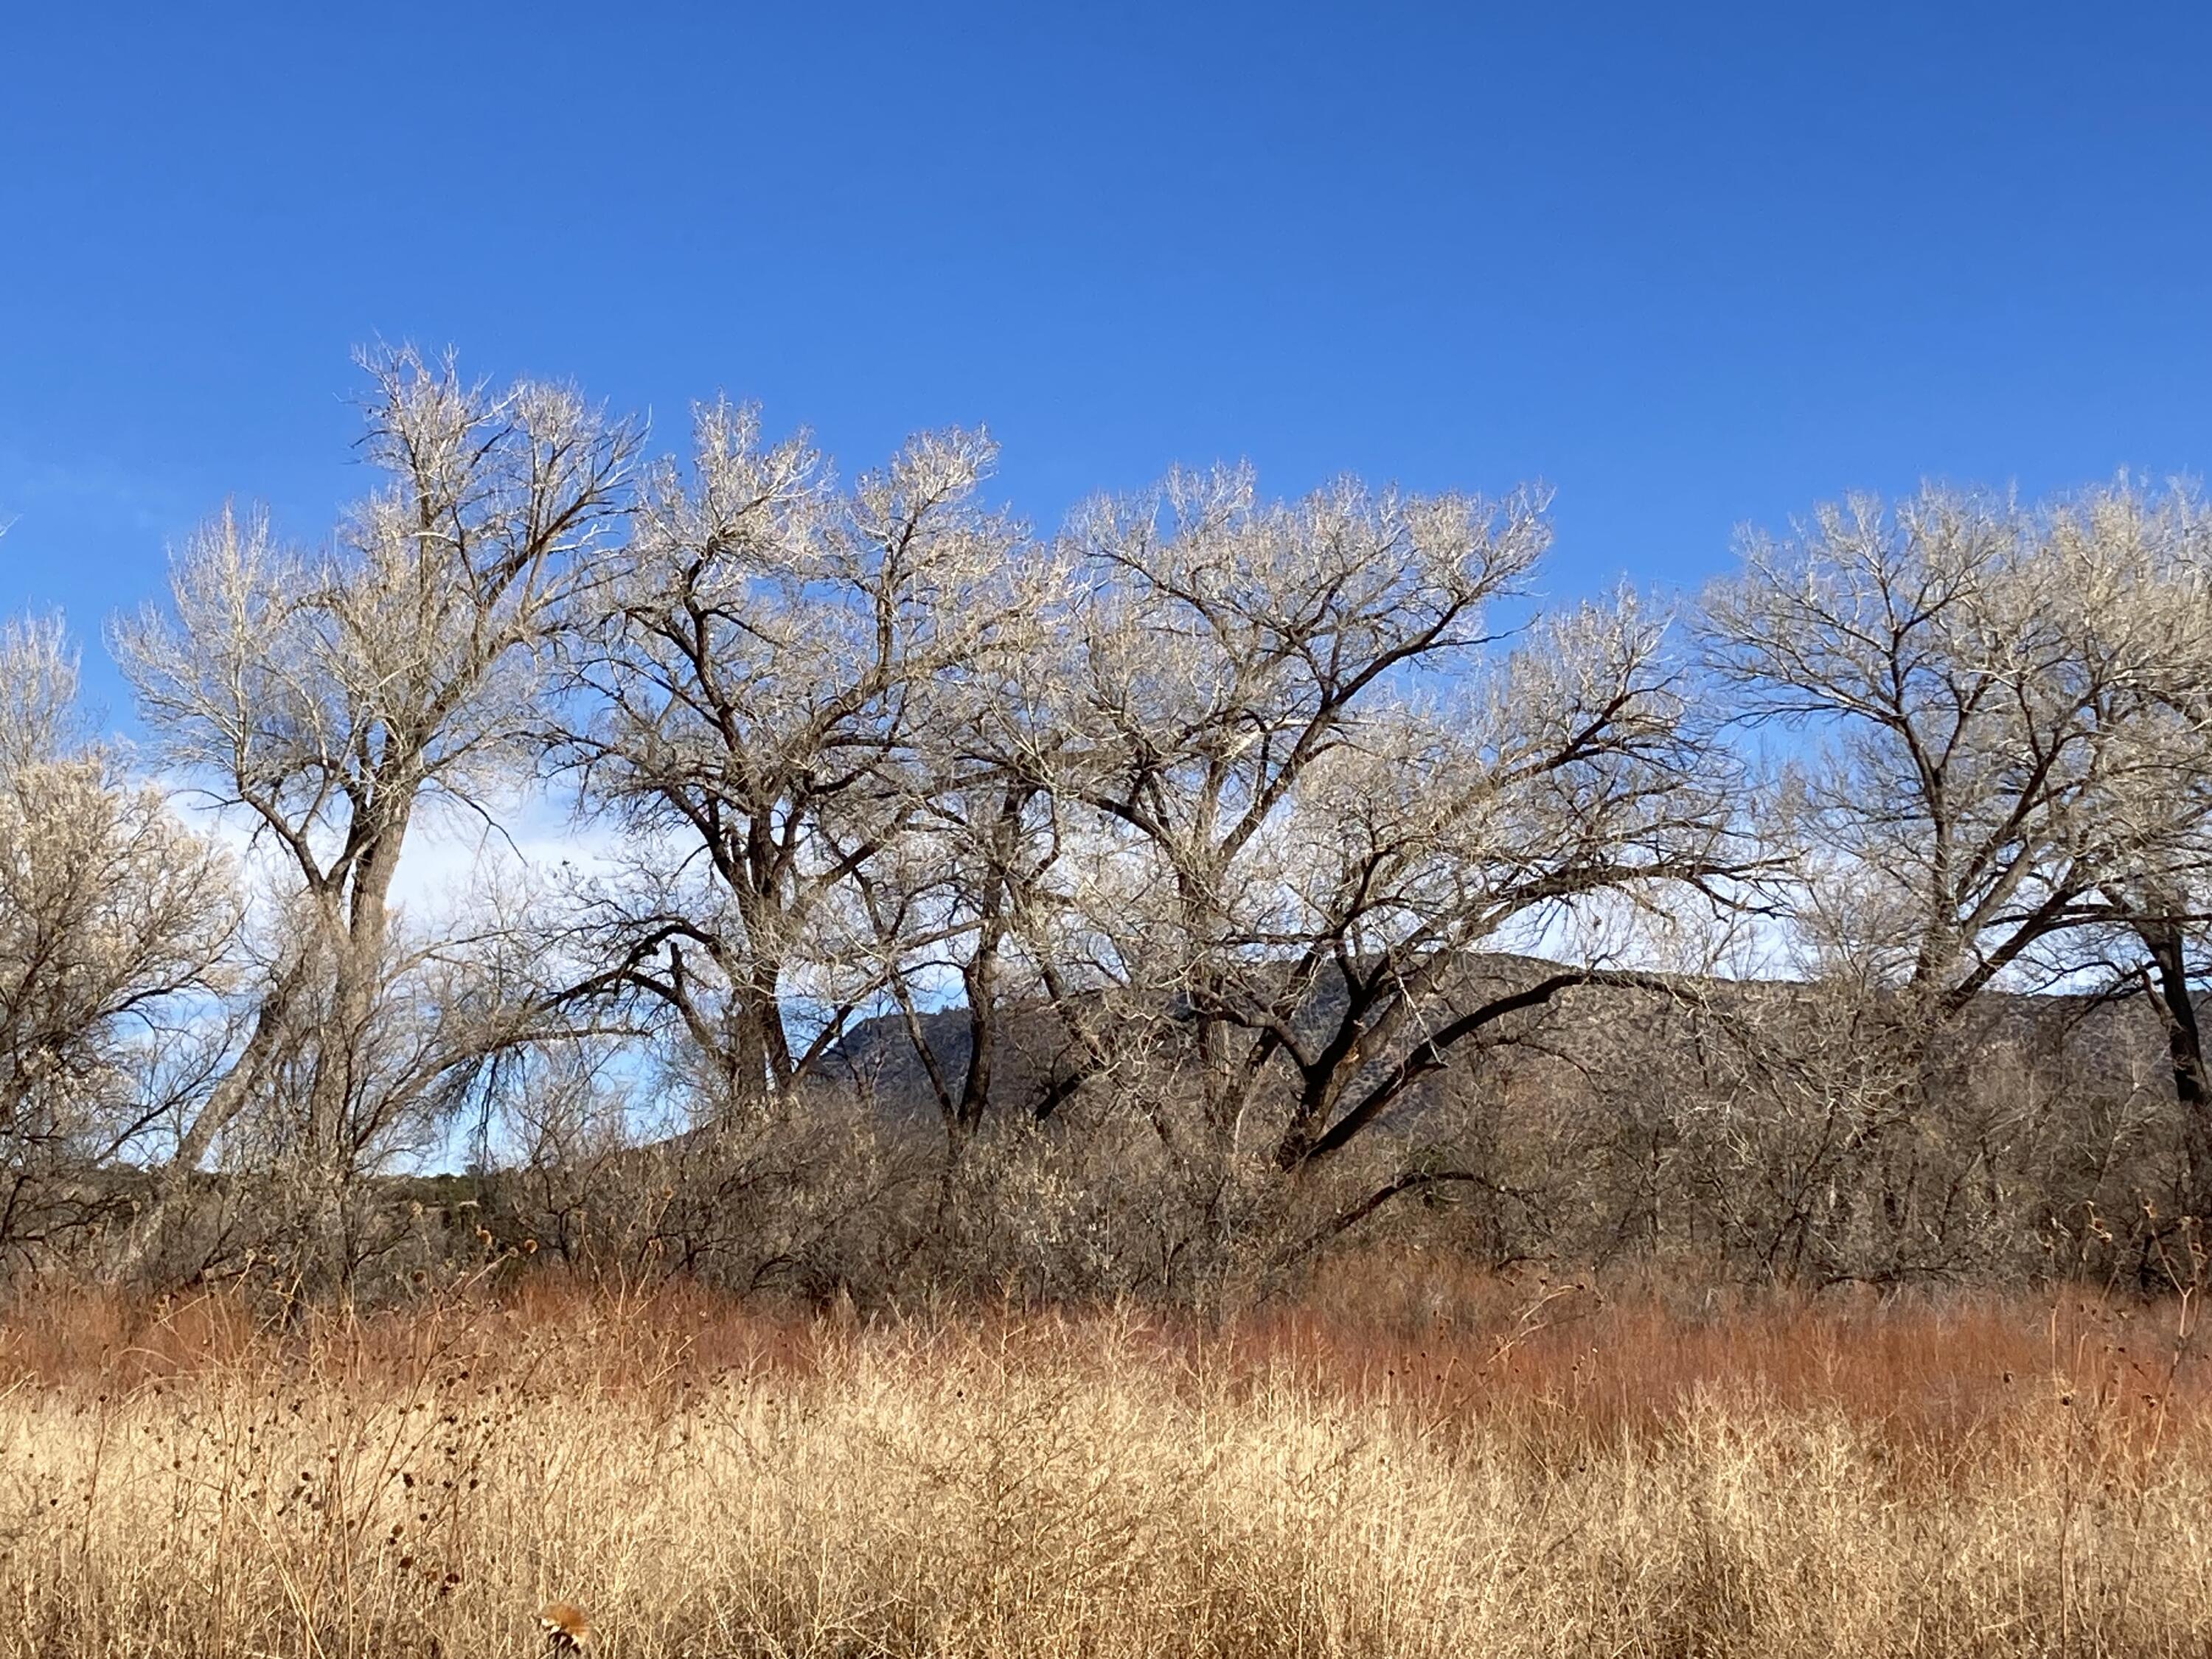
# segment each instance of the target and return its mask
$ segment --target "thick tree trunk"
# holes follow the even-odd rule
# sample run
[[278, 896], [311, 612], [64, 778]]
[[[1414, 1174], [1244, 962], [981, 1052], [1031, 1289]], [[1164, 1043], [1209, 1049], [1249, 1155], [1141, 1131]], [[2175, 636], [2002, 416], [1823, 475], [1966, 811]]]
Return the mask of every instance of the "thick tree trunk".
[[353, 1148], [348, 1145], [348, 1115], [360, 1095], [364, 1044], [374, 1021], [389, 941], [390, 896], [410, 816], [404, 806], [388, 814], [378, 810], [373, 827], [366, 827], [349, 892], [330, 895], [325, 918], [330, 934], [333, 981], [326, 1026], [319, 1034], [308, 1110], [308, 1281], [313, 1291], [343, 1297], [349, 1291], [352, 1261], [344, 1204], [354, 1178]]
[[971, 1136], [979, 1127], [988, 1109], [994, 1079], [998, 1039], [1000, 957], [1014, 896], [1014, 867], [1020, 851], [1022, 817], [1036, 792], [1033, 785], [1018, 781], [1005, 788], [991, 836], [992, 866], [978, 902], [978, 924], [975, 950], [962, 970], [968, 1013], [969, 1063], [955, 1116], [962, 1136]]
[[2177, 1102], [2183, 1115], [2189, 1206], [2199, 1216], [2212, 1209], [2212, 1080], [2209, 1080], [2201, 1030], [2189, 973], [2182, 928], [2174, 921], [2161, 920], [2137, 924], [2137, 932], [2150, 960], [2148, 983], [2166, 1030], [2169, 1066]]
[[978, 954], [963, 969], [969, 1042], [968, 1065], [954, 1115], [960, 1139], [971, 1138], [981, 1125], [988, 1109], [996, 1058], [997, 1037], [997, 968], [994, 946], [990, 955]]

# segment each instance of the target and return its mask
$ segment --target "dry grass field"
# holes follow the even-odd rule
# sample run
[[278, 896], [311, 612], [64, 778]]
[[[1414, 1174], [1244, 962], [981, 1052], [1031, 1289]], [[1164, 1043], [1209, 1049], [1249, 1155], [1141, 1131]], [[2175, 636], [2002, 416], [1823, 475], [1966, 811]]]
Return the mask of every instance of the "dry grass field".
[[9, 1655], [522, 1656], [542, 1650], [537, 1610], [556, 1597], [581, 1603], [607, 1656], [872, 1655], [2204, 1654], [2212, 1646], [2212, 1390], [2188, 1329], [2194, 1309], [2075, 1295], [2035, 1302], [1745, 1301], [1443, 1277], [1370, 1266], [1343, 1272], [1298, 1308], [1198, 1326], [1140, 1314], [932, 1313], [890, 1322], [742, 1309], [674, 1289], [627, 1295], [535, 1280], [490, 1297], [272, 1334], [220, 1297], [148, 1306], [82, 1294], [23, 1302], [0, 1328], [0, 1644]]

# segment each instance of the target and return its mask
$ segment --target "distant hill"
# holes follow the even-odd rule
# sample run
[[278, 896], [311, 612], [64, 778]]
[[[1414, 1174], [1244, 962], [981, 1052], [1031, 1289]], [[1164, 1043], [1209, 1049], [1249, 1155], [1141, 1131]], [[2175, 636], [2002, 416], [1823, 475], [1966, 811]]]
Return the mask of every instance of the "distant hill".
[[[1565, 992], [1546, 1007], [1516, 1017], [1458, 1053], [1455, 1065], [1540, 1037], [1547, 1048], [1621, 1067], [1680, 1061], [1698, 1024], [1758, 1014], [1780, 1019], [1815, 1017], [1819, 991], [1802, 981], [1681, 975], [1669, 990], [1596, 985]], [[2130, 1069], [2163, 1065], [2163, 1036], [2143, 1000], [2072, 994], [1989, 993], [1962, 1018], [1980, 1039], [2019, 1051], [2063, 1049], [2073, 1060], [2115, 1079]], [[890, 1123], [935, 1128], [939, 1111], [929, 1073], [902, 1017], [884, 1016], [860, 1022], [823, 1059], [820, 1076], [860, 1089]], [[1017, 1006], [1005, 1016], [991, 1096], [992, 1112], [1030, 1112], [1078, 1065], [1079, 1054], [1059, 1014], [1042, 1003]], [[1570, 964], [1525, 954], [1475, 954], [1445, 990], [1444, 1005], [1454, 1011], [1472, 1007], [1570, 969]], [[957, 1006], [921, 1014], [918, 1023], [940, 1078], [957, 1094], [967, 1073], [969, 1040], [967, 1011]], [[1341, 1009], [1342, 989], [1324, 980], [1304, 1024], [1326, 1025]], [[1395, 1109], [1400, 1122], [1417, 1117], [1449, 1068]]]

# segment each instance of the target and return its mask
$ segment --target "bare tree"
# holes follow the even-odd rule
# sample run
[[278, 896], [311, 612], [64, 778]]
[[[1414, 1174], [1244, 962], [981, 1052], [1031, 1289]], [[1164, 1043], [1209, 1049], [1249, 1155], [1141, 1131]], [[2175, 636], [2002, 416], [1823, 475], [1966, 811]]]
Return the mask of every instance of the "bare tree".
[[0, 702], [0, 768], [11, 774], [54, 760], [82, 744], [85, 735], [76, 706], [79, 668], [58, 619], [6, 623], [0, 644], [6, 654], [6, 698]]
[[[2185, 941], [2200, 918], [2212, 784], [2202, 684], [2212, 640], [2205, 513], [2191, 495], [2148, 493], [2126, 482], [2035, 512], [2003, 500], [1929, 489], [1891, 510], [1869, 498], [1822, 510], [1794, 539], [1749, 541], [1743, 571], [1707, 597], [1711, 662], [1746, 718], [1802, 726], [1816, 741], [1788, 770], [1805, 861], [1795, 921], [1826, 971], [1840, 968], [1886, 997], [1898, 1063], [1908, 1078], [1943, 1062], [1931, 1043], [1993, 987], [2075, 982], [2115, 940], [2133, 940], [2126, 970], [2167, 1010], [2176, 1091], [2203, 1109], [2202, 1073]], [[1931, 1085], [1926, 1075], [1888, 1116], [1899, 1124], [1925, 1109]]]
[[[2146, 994], [2165, 1030], [2172, 1091], [2190, 1129], [2191, 1205], [2201, 1213], [2212, 1198], [2212, 1084], [2197, 1009], [2197, 989], [2208, 975], [2208, 924], [2212, 924], [2212, 690], [2203, 666], [2212, 660], [2212, 512], [2187, 489], [2148, 491], [2124, 479], [2056, 507], [2050, 514], [2050, 536], [2066, 571], [2069, 604], [2057, 618], [2081, 661], [2112, 665], [2131, 679], [2142, 699], [2111, 741], [2127, 749], [2144, 784], [2111, 803], [2111, 811], [2130, 814], [2122, 843], [2130, 849], [2100, 884], [2112, 915], [2103, 963]], [[2074, 961], [2100, 954], [2094, 945], [2063, 952]]]
[[2002, 501], [1930, 490], [1891, 512], [1869, 498], [1822, 510], [1796, 540], [1749, 542], [1743, 574], [1708, 593], [1705, 622], [1712, 665], [1747, 720], [1795, 721], [1816, 730], [1819, 753], [1793, 770], [1815, 874], [1847, 881], [1881, 970], [1947, 1018], [2057, 936], [2114, 920], [2107, 883], [2159, 884], [2194, 866], [2196, 810], [2169, 810], [2195, 738], [2164, 712], [2178, 676], [2195, 676], [2200, 647], [2177, 637], [2161, 609], [2179, 596], [2170, 584], [2140, 588], [2136, 550], [2099, 530], [2099, 502], [2038, 515]]
[[[1056, 758], [1067, 744], [1063, 678], [1075, 597], [1073, 569], [1044, 549], [1025, 549], [980, 580], [974, 599], [991, 607], [994, 627], [963, 659], [939, 670], [930, 687], [928, 722], [901, 778], [908, 788], [907, 831], [890, 858], [858, 873], [860, 895], [883, 956], [890, 993], [956, 1152], [977, 1134], [994, 1099], [1010, 1030], [1051, 991], [1059, 959], [1040, 946], [1060, 907], [1052, 876], [1071, 844], [1064, 805], [1053, 788]], [[1087, 1069], [1080, 1061], [1030, 1102], [1032, 1117], [1048, 1117], [1060, 1102], [1054, 1090]], [[945, 1000], [957, 984], [957, 1006], [925, 1022], [924, 1000]]]
[[1123, 928], [1121, 971], [1152, 979], [1146, 996], [1188, 991], [1214, 1134], [1231, 1136], [1257, 1072], [1232, 1063], [1233, 993], [1218, 977], [1248, 945], [1234, 912], [1255, 873], [1263, 899], [1273, 889], [1250, 866], [1271, 850], [1265, 836], [1310, 768], [1357, 737], [1366, 705], [1391, 690], [1390, 676], [1442, 666], [1481, 643], [1484, 603], [1512, 589], [1541, 551], [1547, 534], [1534, 501], [1376, 500], [1352, 483], [1289, 507], [1256, 505], [1249, 472], [1174, 473], [1155, 495], [1096, 505], [1079, 517], [1071, 535], [1097, 577], [1085, 613], [1066, 720], [1080, 736], [1062, 769], [1061, 788], [1157, 858], [1170, 905], [1148, 938]]
[[579, 988], [582, 994], [644, 1000], [678, 1023], [708, 1072], [702, 1082], [723, 1107], [790, 1093], [833, 1046], [856, 1012], [902, 979], [904, 957], [960, 927], [869, 883], [898, 856], [935, 784], [920, 773], [939, 753], [929, 742], [939, 686], [969, 665], [1000, 623], [989, 586], [1023, 540], [1020, 527], [978, 507], [974, 494], [994, 455], [982, 434], [957, 432], [917, 437], [883, 471], [838, 492], [804, 437], [764, 443], [755, 411], [717, 404], [701, 410], [690, 474], [669, 462], [649, 475], [629, 539], [611, 555], [580, 645], [574, 684], [593, 714], [561, 744], [592, 805], [613, 811], [628, 832], [628, 872], [589, 891], [580, 936], [605, 965]]
[[1547, 622], [1520, 649], [1498, 655], [1486, 608], [1520, 586], [1548, 533], [1534, 499], [1408, 498], [1346, 483], [1293, 505], [1257, 504], [1246, 474], [1176, 475], [1157, 497], [1093, 508], [1073, 532], [1093, 575], [1077, 640], [1055, 787], [1092, 817], [1067, 889], [1060, 1002], [1079, 1036], [1085, 1002], [1112, 986], [1139, 1032], [1168, 1012], [1185, 1032], [1202, 1109], [1194, 1154], [1222, 1164], [1255, 1150], [1280, 1170], [1304, 1171], [1348, 1146], [1459, 1048], [1574, 988], [1640, 977], [1583, 961], [1483, 990], [1474, 953], [1536, 943], [1577, 906], [1723, 877], [1727, 810], [1711, 753], [1662, 648], [1665, 629], [1626, 601]]
[[[404, 350], [367, 355], [366, 454], [389, 480], [350, 513], [331, 551], [307, 556], [278, 544], [264, 519], [222, 513], [175, 561], [170, 607], [118, 628], [114, 642], [163, 760], [194, 781], [216, 807], [240, 815], [277, 870], [283, 947], [268, 964], [247, 1042], [177, 1142], [171, 1173], [191, 1171], [247, 1105], [280, 1089], [299, 1113], [298, 1162], [316, 1191], [310, 1210], [334, 1226], [349, 1166], [347, 1127], [378, 1068], [368, 1063], [380, 1014], [418, 962], [395, 938], [392, 887], [416, 814], [429, 803], [488, 817], [487, 799], [508, 783], [537, 697], [546, 637], [563, 599], [617, 521], [637, 437], [562, 386], [526, 381], [496, 393]], [[416, 1054], [404, 1070], [418, 1082], [472, 1054], [475, 1040]]]
[[239, 919], [229, 860], [176, 820], [158, 790], [127, 778], [117, 753], [83, 738], [74, 715], [76, 664], [58, 622], [0, 626], [0, 1246], [19, 1252], [55, 1242], [64, 1229], [99, 1217], [121, 1193], [120, 1171], [200, 1080], [225, 951]]

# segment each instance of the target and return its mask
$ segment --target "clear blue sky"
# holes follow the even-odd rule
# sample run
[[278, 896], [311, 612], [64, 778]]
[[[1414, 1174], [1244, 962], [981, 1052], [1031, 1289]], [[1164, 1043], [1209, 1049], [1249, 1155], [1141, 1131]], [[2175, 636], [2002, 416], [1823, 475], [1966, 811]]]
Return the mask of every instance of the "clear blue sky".
[[1346, 468], [1419, 487], [1554, 485], [1560, 541], [1548, 585], [1565, 594], [1615, 578], [1688, 586], [1726, 563], [1730, 532], [1852, 488], [1907, 489], [1923, 475], [2049, 491], [2133, 468], [2198, 473], [2212, 460], [2212, 9], [2178, 5], [1036, 5], [77, 6], [25, 1], [0, 24], [0, 610], [62, 605], [82, 630], [155, 590], [166, 544], [229, 493], [262, 499], [309, 539], [352, 491], [349, 347], [374, 337], [458, 346], [473, 369], [569, 375], [679, 442], [688, 401], [719, 391], [764, 401], [771, 424], [809, 423], [852, 471], [922, 425], [987, 421], [1005, 444], [1000, 493], [1042, 524], [1091, 489], [1138, 485], [1171, 462], [1246, 456], [1284, 493]]

